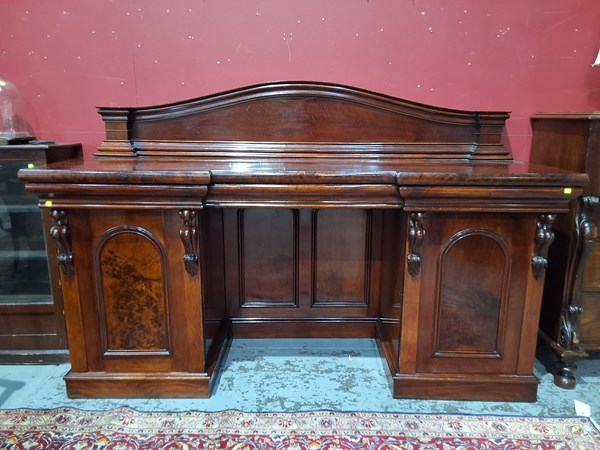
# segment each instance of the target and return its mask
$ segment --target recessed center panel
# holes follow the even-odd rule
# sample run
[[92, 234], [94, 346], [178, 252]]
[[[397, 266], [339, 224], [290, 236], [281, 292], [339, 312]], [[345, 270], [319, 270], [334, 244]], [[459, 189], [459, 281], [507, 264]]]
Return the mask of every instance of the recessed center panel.
[[297, 240], [298, 218], [297, 210], [279, 209], [247, 209], [239, 211], [240, 255], [240, 303], [241, 307], [252, 306], [294, 306], [298, 305], [297, 273]]
[[365, 210], [345, 209], [324, 209], [314, 211], [313, 227], [314, 233], [313, 296], [312, 301], [314, 306], [355, 305], [359, 304], [367, 306], [368, 302], [368, 280], [367, 265], [370, 260], [368, 241], [370, 237], [370, 212]]

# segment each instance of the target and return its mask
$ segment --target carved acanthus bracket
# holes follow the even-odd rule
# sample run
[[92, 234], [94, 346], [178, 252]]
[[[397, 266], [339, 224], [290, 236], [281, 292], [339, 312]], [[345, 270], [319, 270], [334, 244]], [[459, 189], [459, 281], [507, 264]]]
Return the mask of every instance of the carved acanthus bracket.
[[563, 309], [560, 322], [560, 333], [558, 341], [559, 345], [566, 350], [577, 350], [579, 340], [577, 336], [577, 320], [579, 316], [583, 311], [582, 306], [570, 305]]
[[407, 259], [407, 266], [409, 274], [414, 277], [419, 273], [421, 264], [421, 249], [425, 236], [425, 232], [423, 224], [424, 213], [416, 212], [418, 213], [411, 213], [409, 220], [409, 253]]
[[532, 258], [532, 269], [534, 278], [539, 279], [544, 274], [548, 264], [547, 258], [548, 250], [554, 239], [554, 234], [551, 227], [556, 217], [556, 214], [539, 214], [536, 225], [535, 244], [535, 252]]
[[180, 235], [184, 248], [185, 252], [183, 256], [186, 271], [191, 275], [196, 275], [199, 270], [199, 257], [197, 251], [197, 239], [196, 212], [191, 210], [181, 210], [179, 214], [183, 224], [182, 228], [180, 230]]
[[584, 196], [582, 199], [582, 207], [579, 219], [578, 227], [584, 241], [594, 241], [598, 239], [599, 232], [597, 224], [593, 217], [594, 213], [598, 208], [600, 204], [600, 198], [596, 196]]
[[57, 259], [59, 267], [65, 276], [69, 277], [74, 274], [74, 258], [71, 247], [70, 233], [68, 221], [65, 211], [53, 209], [50, 213], [54, 223], [50, 230], [50, 234], [54, 241], [58, 249], [58, 254]]

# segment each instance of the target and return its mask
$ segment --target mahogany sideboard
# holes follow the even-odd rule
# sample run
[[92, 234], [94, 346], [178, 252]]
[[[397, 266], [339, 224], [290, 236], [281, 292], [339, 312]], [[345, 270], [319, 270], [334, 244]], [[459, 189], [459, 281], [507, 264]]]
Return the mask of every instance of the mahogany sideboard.
[[581, 193], [588, 175], [513, 161], [502, 140], [507, 113], [459, 111], [423, 105], [352, 87], [312, 82], [282, 82], [253, 86], [168, 105], [130, 108], [99, 108], [107, 133], [94, 158], [21, 171], [20, 176], [54, 220], [50, 233], [57, 244], [72, 369], [65, 379], [70, 397], [209, 397], [227, 339], [234, 337], [377, 337], [390, 370], [393, 396], [409, 398], [535, 401], [538, 382], [533, 372], [542, 291], [555, 214], [568, 211], [569, 202]]

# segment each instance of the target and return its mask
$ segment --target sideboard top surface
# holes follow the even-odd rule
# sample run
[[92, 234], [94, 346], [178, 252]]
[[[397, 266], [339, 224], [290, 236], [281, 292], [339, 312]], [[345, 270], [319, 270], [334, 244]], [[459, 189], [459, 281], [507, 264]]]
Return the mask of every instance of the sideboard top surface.
[[587, 175], [555, 168], [515, 161], [439, 161], [417, 160], [389, 160], [373, 158], [340, 159], [278, 158], [259, 159], [249, 158], [93, 158], [82, 161], [67, 161], [50, 165], [46, 168], [25, 169], [21, 170], [21, 177], [29, 182], [117, 183], [142, 184], [150, 181], [161, 184], [201, 184], [242, 182], [247, 183], [272, 183], [284, 181], [290, 183], [329, 183], [365, 183], [419, 185], [435, 184], [452, 185], [480, 184], [542, 186], [554, 185], [565, 186], [581, 186], [587, 183]]
[[[505, 199], [512, 192], [521, 197], [538, 189], [553, 188], [546, 195], [553, 197], [568, 187], [568, 196], [560, 195], [561, 202], [577, 194], [588, 181], [587, 175], [514, 161], [503, 142], [508, 112], [455, 110], [420, 104], [352, 87], [316, 82], [279, 82], [243, 88], [171, 104], [148, 107], [107, 107], [98, 109], [106, 128], [106, 136], [94, 158], [54, 164], [47, 167], [21, 170], [20, 177], [29, 184], [28, 189], [38, 192], [63, 192], [76, 190], [80, 193], [117, 195], [116, 186], [139, 186], [140, 193], [150, 186], [203, 186], [208, 195], [224, 195], [221, 186], [244, 185], [245, 200], [254, 192], [269, 195], [260, 185], [285, 186], [314, 184], [311, 193], [330, 185], [346, 186], [359, 185], [386, 186], [385, 199], [380, 205], [397, 204], [397, 194], [386, 191], [400, 186], [433, 187], [495, 186], [510, 189], [502, 194]], [[281, 196], [294, 190], [281, 187]], [[348, 191], [352, 201], [361, 201]], [[329, 196], [336, 196], [335, 190], [329, 189]]]

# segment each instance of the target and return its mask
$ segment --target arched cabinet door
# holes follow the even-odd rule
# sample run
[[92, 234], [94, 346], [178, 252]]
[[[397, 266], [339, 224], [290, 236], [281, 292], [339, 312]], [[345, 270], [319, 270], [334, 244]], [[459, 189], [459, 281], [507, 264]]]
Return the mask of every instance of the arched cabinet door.
[[206, 374], [205, 339], [203, 325], [201, 274], [199, 270], [189, 270], [197, 257], [199, 246], [196, 236], [199, 219], [195, 213], [184, 213], [175, 209], [95, 209], [78, 208], [64, 211], [68, 226], [72, 272], [62, 274], [65, 294], [70, 343], [72, 354], [72, 373], [66, 378], [76, 384], [81, 373], [145, 374], [154, 373], [159, 378], [173, 373]]
[[517, 370], [521, 338], [521, 327], [527, 294], [527, 276], [530, 272], [536, 216], [489, 213], [455, 214], [427, 213], [422, 221], [426, 234], [423, 244], [421, 263], [421, 286], [419, 308], [418, 352], [416, 364], [416, 372], [443, 373], [514, 374]]

